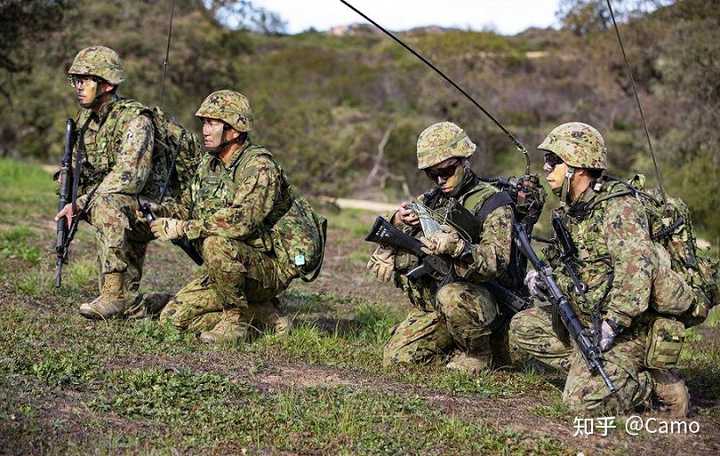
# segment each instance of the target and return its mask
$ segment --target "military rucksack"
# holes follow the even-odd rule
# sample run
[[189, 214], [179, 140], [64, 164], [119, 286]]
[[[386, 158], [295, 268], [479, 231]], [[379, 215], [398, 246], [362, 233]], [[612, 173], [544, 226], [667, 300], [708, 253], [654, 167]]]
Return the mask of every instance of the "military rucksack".
[[688, 206], [682, 199], [667, 196], [665, 205], [658, 189], [645, 189], [645, 176], [637, 175], [627, 182], [612, 178], [606, 178], [611, 182], [620, 183], [619, 189], [602, 198], [602, 201], [619, 196], [633, 195], [643, 204], [648, 221], [651, 238], [655, 245], [658, 261], [658, 269], [653, 285], [651, 306], [659, 313], [673, 316], [688, 326], [693, 326], [703, 322], [710, 309], [716, 305], [720, 296], [718, 285], [720, 266], [718, 260], [705, 251], [698, 249], [697, 240]]
[[197, 136], [178, 123], [175, 119], [169, 117], [158, 107], [152, 107], [147, 110], [152, 120], [154, 128], [154, 138], [155, 144], [153, 153], [156, 159], [163, 160], [166, 170], [170, 171], [170, 175], [164, 174], [168, 182], [166, 196], [177, 196], [188, 190], [195, 172], [198, 167], [204, 152], [201, 144]]

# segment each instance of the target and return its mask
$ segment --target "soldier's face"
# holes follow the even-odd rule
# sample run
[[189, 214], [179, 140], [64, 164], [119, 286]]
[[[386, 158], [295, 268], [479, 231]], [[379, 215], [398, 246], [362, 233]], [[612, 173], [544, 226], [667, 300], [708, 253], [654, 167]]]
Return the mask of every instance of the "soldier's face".
[[90, 108], [94, 103], [98, 94], [99, 83], [96, 79], [90, 76], [78, 76], [74, 75], [69, 78], [71, 85], [74, 89], [79, 104], [84, 108]]
[[459, 184], [463, 181], [465, 170], [464, 166], [462, 166], [462, 161], [455, 158], [450, 158], [426, 170], [426, 175], [440, 186], [442, 193], [450, 193], [456, 189]]
[[213, 150], [217, 149], [223, 142], [224, 124], [225, 123], [218, 119], [202, 118], [202, 129], [204, 146], [206, 149]]
[[550, 168], [548, 164], [545, 165], [544, 169], [546, 173], [546, 179], [551, 189], [552, 190], [556, 190], [561, 189], [564, 183], [565, 175], [568, 169], [568, 165], [563, 162], [554, 165]]

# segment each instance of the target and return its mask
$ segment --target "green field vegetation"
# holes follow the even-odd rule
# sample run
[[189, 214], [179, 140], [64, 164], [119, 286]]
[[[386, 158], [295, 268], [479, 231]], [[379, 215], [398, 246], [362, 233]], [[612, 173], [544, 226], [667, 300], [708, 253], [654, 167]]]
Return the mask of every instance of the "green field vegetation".
[[[0, 64], [0, 92], [11, 105], [0, 122], [0, 154], [56, 162], [60, 154], [63, 122], [77, 110], [63, 70], [81, 47], [101, 43], [118, 49], [129, 74], [119, 93], [162, 107], [194, 131], [199, 125], [192, 115], [203, 98], [214, 89], [235, 88], [250, 96], [258, 126], [252, 137], [272, 150], [297, 185], [312, 195], [350, 196], [356, 194], [394, 201], [403, 196], [405, 186], [415, 195], [427, 185], [414, 167], [414, 148], [418, 133], [432, 122], [449, 119], [463, 126], [478, 146], [473, 165], [481, 175], [522, 173], [523, 161], [510, 142], [465, 99], [403, 49], [380, 34], [366, 32], [337, 37], [311, 30], [293, 36], [229, 28], [215, 14], [218, 6], [251, 2], [178, 0], [165, 99], [160, 101], [160, 83], [165, 47], [169, 1], [89, 1], [11, 0], [2, 6], [7, 13], [0, 55], [19, 64], [12, 72]], [[423, 31], [404, 32], [400, 35], [468, 90], [526, 144], [533, 157], [533, 171], [540, 172], [540, 156], [533, 149], [554, 125], [574, 119], [595, 125], [606, 135], [611, 173], [626, 177], [633, 169], [653, 177], [653, 169], [621, 57], [601, 1], [564, 0], [561, 15], [565, 27], [559, 30], [528, 30], [511, 38], [494, 33], [455, 30], [438, 33]], [[668, 191], [688, 201], [702, 236], [716, 246], [720, 237], [720, 185], [718, 180], [720, 96], [715, 79], [720, 70], [719, 13], [713, 2], [660, 0], [651, 3], [667, 6], [650, 13], [623, 14], [621, 26]], [[14, 31], [12, 7], [23, 3], [29, 17], [41, 22], [25, 34]], [[386, 132], [390, 133], [376, 180], [366, 180], [376, 160], [378, 145]], [[613, 3], [622, 12], [631, 11], [640, 0], [617, 0]]]
[[[629, 438], [619, 433], [604, 439], [573, 438], [573, 416], [561, 403], [562, 375], [542, 375], [531, 369], [495, 371], [473, 376], [432, 367], [393, 371], [381, 366], [382, 348], [393, 325], [402, 320], [407, 307], [392, 295], [382, 299], [368, 292], [379, 287], [373, 281], [356, 283], [365, 264], [325, 270], [316, 284], [295, 285], [282, 296], [283, 308], [297, 320], [290, 335], [260, 334], [248, 344], [212, 347], [200, 343], [193, 334], [180, 333], [153, 320], [118, 320], [91, 322], [79, 316], [76, 306], [96, 294], [92, 238], [86, 226], [81, 229], [60, 290], [53, 288], [54, 257], [49, 253], [54, 241], [54, 224], [47, 222], [53, 208], [54, 190], [47, 173], [30, 164], [0, 158], [0, 184], [23, 195], [20, 203], [3, 198], [3, 223], [0, 229], [0, 441], [4, 453], [88, 454], [126, 452], [148, 454], [205, 453], [308, 454], [574, 454], [579, 449], [652, 452], [679, 451], [686, 440]], [[693, 414], [706, 432], [691, 441], [699, 449], [718, 445], [720, 417], [720, 344], [716, 314], [710, 324], [692, 329], [692, 342], [684, 355], [693, 401]], [[190, 275], [190, 262], [169, 244], [151, 244], [144, 289], [148, 291], [175, 291]], [[359, 250], [353, 239], [371, 215], [356, 211], [341, 211], [330, 215], [330, 232], [342, 256]], [[346, 293], [322, 289], [330, 276]]]

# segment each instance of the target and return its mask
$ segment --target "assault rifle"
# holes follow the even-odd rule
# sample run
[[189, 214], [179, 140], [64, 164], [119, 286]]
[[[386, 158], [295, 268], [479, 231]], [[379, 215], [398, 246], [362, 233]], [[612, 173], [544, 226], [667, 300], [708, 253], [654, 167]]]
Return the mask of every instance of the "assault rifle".
[[603, 367], [602, 353], [591, 332], [584, 328], [567, 297], [560, 289], [554, 279], [552, 268], [538, 257], [531, 246], [530, 239], [523, 224], [513, 224], [514, 238], [519, 249], [528, 259], [538, 273], [540, 278], [545, 285], [549, 299], [556, 308], [562, 321], [570, 336], [580, 351], [591, 373], [598, 373], [611, 393], [615, 393], [617, 389]]
[[[71, 173], [72, 167], [72, 153], [76, 137], [76, 126], [73, 119], [68, 119], [66, 123], [65, 133], [64, 150], [60, 165], [60, 169], [57, 174], [57, 178], [59, 182], [59, 193], [58, 212], [62, 210], [71, 200], [74, 203], [72, 192], [73, 186], [73, 177]], [[68, 251], [71, 238], [70, 234], [71, 228], [67, 223], [66, 218], [62, 217], [57, 221], [56, 228], [56, 255], [55, 288], [61, 287], [63, 266], [67, 261]]]
[[[422, 249], [423, 245], [418, 239], [403, 232], [382, 217], [377, 217], [372, 229], [364, 240], [375, 243], [411, 254], [418, 259], [418, 264], [404, 274], [409, 280], [414, 282], [424, 278], [429, 278], [434, 281], [438, 288], [444, 285], [458, 280], [459, 278], [454, 270], [453, 263], [449, 257], [427, 254]], [[488, 282], [484, 284], [512, 314], [516, 313], [528, 307], [530, 303], [525, 299], [497, 282]]]

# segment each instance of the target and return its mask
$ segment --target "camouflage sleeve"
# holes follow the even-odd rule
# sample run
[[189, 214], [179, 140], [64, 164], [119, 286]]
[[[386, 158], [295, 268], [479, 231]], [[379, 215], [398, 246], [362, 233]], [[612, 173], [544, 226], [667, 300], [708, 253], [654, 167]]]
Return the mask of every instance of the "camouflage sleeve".
[[622, 197], [609, 200], [607, 206], [603, 223], [608, 250], [612, 261], [614, 277], [607, 301], [605, 317], [614, 321], [624, 327], [630, 327], [632, 318], [642, 313], [648, 308], [654, 272], [657, 266], [652, 242], [650, 238], [647, 218], [640, 202], [631, 197]]
[[271, 211], [280, 191], [281, 177], [280, 171], [274, 163], [265, 157], [258, 157], [250, 163], [236, 176], [237, 188], [230, 207], [217, 211], [205, 220], [191, 220], [186, 231], [188, 238], [193, 239], [215, 235], [235, 239], [244, 239], [254, 234], [262, 225], [263, 221]]
[[496, 209], [489, 214], [483, 225], [482, 236], [479, 242], [471, 246], [473, 263], [467, 267], [467, 271], [463, 270], [463, 274], [466, 278], [470, 274], [476, 275], [482, 280], [489, 280], [498, 277], [510, 263], [510, 259], [512, 243], [512, 211], [510, 207], [505, 206]]
[[[118, 193], [134, 195], [141, 191], [151, 171], [152, 165], [152, 153], [154, 138], [152, 122], [146, 115], [140, 115], [129, 122], [122, 142], [117, 150], [116, 163], [110, 171], [103, 179], [96, 190], [97, 194], [107, 194]], [[87, 202], [88, 195], [84, 195], [77, 200], [80, 207], [84, 207]]]

